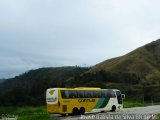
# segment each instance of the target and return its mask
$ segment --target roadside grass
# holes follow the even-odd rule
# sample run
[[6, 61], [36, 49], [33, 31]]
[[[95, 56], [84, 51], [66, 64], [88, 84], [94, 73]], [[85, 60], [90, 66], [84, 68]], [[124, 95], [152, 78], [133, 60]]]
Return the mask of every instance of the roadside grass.
[[56, 118], [50, 117], [48, 113], [47, 114], [45, 106], [37, 107], [32, 107], [26, 106], [28, 107], [0, 107], [0, 116], [2, 117], [17, 116], [18, 118], [18, 120], [57, 120]]
[[157, 116], [157, 120], [160, 120], [160, 112]]
[[125, 108], [137, 107], [141, 107], [149, 105], [146, 103], [137, 102], [129, 101], [124, 101], [123, 106]]

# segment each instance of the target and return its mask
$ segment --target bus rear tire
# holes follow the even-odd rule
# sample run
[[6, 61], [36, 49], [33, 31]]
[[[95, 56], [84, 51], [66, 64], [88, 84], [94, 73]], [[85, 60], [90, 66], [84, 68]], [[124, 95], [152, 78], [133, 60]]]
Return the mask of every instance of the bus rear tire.
[[85, 112], [85, 109], [86, 108], [82, 107], [80, 109], [80, 113], [82, 116]]
[[80, 112], [79, 111], [77, 107], [75, 107], [74, 109], [73, 107], [72, 114], [73, 115], [79, 115]]
[[66, 116], [66, 114], [61, 114], [61, 116]]
[[111, 111], [111, 112], [115, 112], [116, 108], [115, 104], [114, 106], [113, 104]]

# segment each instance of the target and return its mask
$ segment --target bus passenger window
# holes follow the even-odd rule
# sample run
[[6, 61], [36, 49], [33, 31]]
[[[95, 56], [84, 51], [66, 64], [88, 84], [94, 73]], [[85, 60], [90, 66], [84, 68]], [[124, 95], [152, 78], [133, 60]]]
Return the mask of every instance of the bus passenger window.
[[77, 91], [77, 97], [80, 98], [84, 98], [84, 91]]
[[106, 97], [108, 98], [112, 97], [111, 91], [109, 90], [107, 90], [106, 93]]
[[66, 98], [65, 93], [65, 91], [61, 91], [61, 94], [62, 98]]
[[85, 97], [88, 98], [93, 98], [93, 92], [91, 91], [85, 91]]
[[63, 98], [69, 98], [69, 96], [68, 91], [64, 90], [61, 90], [62, 99]]
[[112, 98], [116, 97], [115, 92], [112, 90], [108, 90], [107, 93], [107, 97]]
[[77, 98], [77, 96], [76, 91], [74, 91], [70, 90], [69, 93], [69, 98]]
[[93, 97], [96, 98], [101, 98], [101, 92], [99, 91], [93, 91]]
[[116, 96], [114, 91], [111, 92], [113, 98], [117, 97]]
[[102, 98], [106, 98], [107, 96], [106, 92], [107, 93], [106, 91], [102, 91], [101, 96]]

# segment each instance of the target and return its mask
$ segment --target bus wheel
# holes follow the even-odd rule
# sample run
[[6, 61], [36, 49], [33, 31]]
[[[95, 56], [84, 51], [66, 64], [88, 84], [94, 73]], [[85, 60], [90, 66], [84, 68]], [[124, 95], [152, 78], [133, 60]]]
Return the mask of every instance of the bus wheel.
[[82, 107], [80, 109], [80, 113], [82, 116], [85, 112], [85, 109], [86, 108]]
[[66, 114], [61, 114], [61, 116], [66, 116]]
[[78, 108], [74, 107], [76, 108], [73, 108], [72, 113], [72, 115], [79, 115], [79, 111]]
[[101, 111], [99, 112], [104, 113], [106, 111]]
[[116, 106], [114, 105], [113, 104], [111, 111], [112, 112], [114, 112], [116, 110]]

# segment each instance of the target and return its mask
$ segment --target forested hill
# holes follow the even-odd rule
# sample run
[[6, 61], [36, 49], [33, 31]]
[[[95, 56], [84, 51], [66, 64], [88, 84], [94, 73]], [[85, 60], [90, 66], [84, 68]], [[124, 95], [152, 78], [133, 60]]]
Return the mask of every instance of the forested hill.
[[71, 67], [65, 67], [47, 68], [40, 68], [35, 70], [31, 70], [27, 72], [13, 78], [5, 80], [1, 85], [0, 83], [0, 89], [8, 90], [14, 88], [14, 87], [18, 87], [20, 86], [30, 88], [36, 84], [43, 82], [49, 83], [51, 87], [55, 87], [60, 86], [63, 84], [63, 81], [73, 76], [81, 74], [89, 70], [89, 68], [79, 67], [73, 67], [69, 66]]
[[5, 81], [0, 84], [0, 101], [1, 105], [10, 105], [8, 104], [15, 105], [24, 105], [28, 104], [35, 105], [44, 104], [45, 102], [45, 92], [47, 88], [54, 87], [60, 87], [64, 86], [64, 81], [73, 76], [82, 74], [83, 73], [89, 70], [89, 68], [79, 67], [57, 67], [55, 68], [42, 68], [34, 70], [31, 70], [25, 73], [10, 79], [5, 80]]
[[0, 79], [0, 83], [1, 83], [7, 79]]

